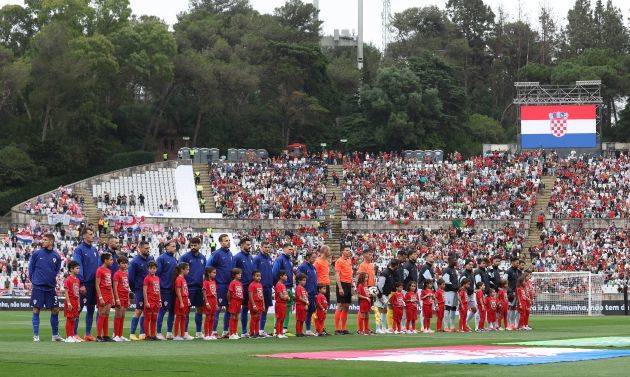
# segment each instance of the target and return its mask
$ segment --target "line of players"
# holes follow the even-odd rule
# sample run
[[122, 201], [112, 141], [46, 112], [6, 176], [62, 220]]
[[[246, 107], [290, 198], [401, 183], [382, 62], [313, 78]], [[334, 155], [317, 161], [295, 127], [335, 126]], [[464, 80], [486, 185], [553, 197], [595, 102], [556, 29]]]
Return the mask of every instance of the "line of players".
[[[531, 330], [529, 323], [529, 315], [534, 298], [534, 291], [531, 281], [531, 272], [525, 270], [525, 263], [514, 256], [511, 260], [511, 267], [507, 270], [506, 279], [502, 279], [499, 267], [502, 259], [497, 256], [492, 258], [492, 266], [488, 268], [490, 260], [486, 258], [465, 261], [464, 268], [461, 272], [457, 270], [457, 255], [448, 255], [448, 266], [437, 280], [433, 265], [435, 256], [430, 252], [424, 255], [425, 263], [419, 271], [416, 265], [417, 254], [414, 250], [408, 253], [400, 252], [397, 258], [392, 260], [378, 278], [375, 296], [372, 300], [374, 307], [370, 308], [367, 303], [362, 305], [363, 296], [359, 287], [360, 318], [367, 318], [370, 310], [375, 311], [376, 333], [416, 333], [416, 322], [419, 317], [423, 318], [420, 331], [431, 334], [431, 320], [435, 314], [437, 318], [436, 330], [440, 332], [468, 332], [472, 330], [467, 324], [474, 319], [475, 331], [494, 330]], [[455, 320], [459, 313], [459, 323]]]
[[[87, 228], [82, 231], [82, 241], [73, 252], [72, 261], [68, 263], [69, 276], [64, 283], [66, 295], [64, 305], [68, 341], [127, 341], [122, 334], [125, 312], [129, 305], [129, 292], [134, 292], [135, 308], [131, 322], [129, 340], [154, 339], [195, 339], [188, 332], [190, 307], [195, 306], [196, 337], [210, 340], [218, 337], [217, 330], [220, 312], [224, 311], [223, 337], [237, 338], [236, 327], [240, 316], [244, 336], [269, 336], [264, 330], [275, 284], [276, 335], [285, 337], [294, 302], [299, 323], [305, 322], [308, 335], [312, 334], [311, 323], [317, 306], [320, 312], [317, 323], [322, 325], [329, 300], [327, 288], [318, 289], [313, 254], [307, 254], [305, 262], [297, 268], [300, 275], [294, 280], [293, 261], [296, 249], [290, 244], [284, 245], [281, 252], [272, 264], [271, 245], [263, 242], [260, 253], [253, 257], [250, 252], [251, 240], [244, 238], [239, 241], [240, 252], [233, 256], [229, 248], [230, 240], [226, 234], [219, 236], [220, 248], [214, 251], [208, 261], [200, 251], [200, 238], [192, 238], [189, 242], [189, 251], [176, 260], [176, 240], [168, 240], [165, 245], [165, 252], [155, 260], [150, 255], [149, 244], [143, 241], [138, 244], [136, 256], [130, 261], [117, 253], [118, 239], [112, 235], [107, 239], [105, 251], [101, 254], [93, 245], [95, 232]], [[56, 280], [61, 268], [61, 259], [53, 249], [54, 235], [48, 234], [43, 237], [42, 247], [32, 255], [29, 265], [29, 275], [33, 284], [31, 300], [34, 341], [39, 341], [39, 314], [41, 309], [51, 309], [51, 324], [54, 341], [61, 341], [58, 330], [59, 306], [55, 292]], [[85, 335], [82, 339], [77, 336], [80, 315], [85, 307]], [[110, 309], [115, 307], [114, 338], [110, 339], [108, 326]], [[92, 336], [92, 325], [95, 308], [97, 308], [97, 337]], [[167, 315], [167, 336], [162, 336], [162, 323]], [[326, 292], [325, 298], [317, 300], [318, 291]], [[248, 322], [250, 312], [255, 319]], [[135, 336], [139, 326], [141, 336]]]
[[[324, 261], [324, 270], [328, 271], [328, 248], [324, 247], [320, 258], [307, 253], [304, 263], [299, 266], [294, 288], [293, 263], [295, 248], [290, 244], [284, 245], [282, 251], [272, 264], [269, 243], [264, 243], [255, 258], [250, 254], [251, 242], [245, 238], [239, 242], [241, 251], [233, 256], [229, 249], [230, 241], [226, 234], [219, 237], [220, 247], [208, 259], [199, 251], [201, 242], [197, 237], [189, 240], [189, 251], [176, 260], [176, 244], [174, 240], [167, 241], [164, 253], [155, 260], [150, 256], [148, 242], [139, 242], [137, 255], [129, 263], [126, 257], [117, 255], [118, 239], [112, 236], [107, 239], [107, 249], [100, 255], [93, 245], [94, 233], [87, 227], [82, 233], [82, 242], [75, 250], [68, 266], [70, 274], [65, 282], [65, 304], [67, 341], [127, 341], [122, 333], [126, 309], [129, 305], [129, 292], [134, 291], [135, 309], [131, 322], [130, 340], [153, 339], [193, 340], [188, 332], [189, 308], [195, 306], [196, 337], [210, 340], [218, 338], [217, 328], [220, 311], [225, 310], [222, 337], [239, 338], [236, 328], [240, 316], [243, 336], [269, 336], [264, 330], [268, 310], [272, 303], [272, 292], [275, 287], [276, 336], [285, 338], [292, 307], [296, 304], [296, 335], [328, 335], [323, 326], [329, 300], [329, 286], [317, 278], [318, 262]], [[438, 330], [446, 314], [446, 331], [454, 331], [454, 316], [457, 309], [466, 323], [477, 313], [477, 329], [481, 330], [489, 310], [484, 310], [484, 302], [492, 308], [496, 296], [492, 292], [490, 276], [485, 270], [486, 260], [480, 260], [478, 269], [472, 272], [473, 261], [467, 262], [461, 277], [455, 268], [456, 258], [452, 256], [434, 295], [433, 254], [424, 255], [426, 262], [419, 274], [415, 265], [417, 255], [413, 251], [399, 268], [399, 260], [393, 260], [381, 274], [375, 287], [374, 265], [368, 260], [361, 264], [356, 288], [360, 310], [358, 318], [359, 332], [369, 334], [369, 311], [377, 312], [377, 332], [402, 331], [400, 322], [406, 313], [408, 325], [415, 329], [413, 309], [417, 307], [416, 295], [422, 303], [423, 331], [429, 331], [432, 307], [437, 304]], [[61, 266], [58, 254], [53, 251], [54, 235], [48, 234], [43, 238], [42, 247], [30, 259], [29, 272], [33, 286], [32, 299], [34, 340], [39, 342], [39, 311], [50, 307], [53, 342], [62, 340], [58, 333], [58, 305], [55, 292], [56, 278]], [[350, 248], [345, 246], [335, 264], [338, 305], [335, 314], [335, 334], [347, 334], [348, 307], [352, 300], [353, 274]], [[518, 266], [519, 261], [514, 259], [512, 268], [508, 272], [508, 290], [500, 291], [495, 305], [503, 311], [506, 296], [510, 301], [510, 309], [519, 309], [520, 314], [510, 313], [507, 328], [526, 328], [527, 302], [531, 302], [531, 295], [522, 281], [521, 292], [516, 286], [522, 273]], [[83, 340], [77, 336], [79, 315], [86, 306], [86, 331]], [[110, 308], [115, 308], [114, 338], [110, 339], [108, 326]], [[98, 306], [96, 339], [91, 336], [94, 308]], [[162, 336], [162, 322], [167, 313], [167, 337]], [[417, 281], [424, 288], [419, 296], [413, 293]], [[467, 282], [475, 282], [478, 287], [476, 295]], [[400, 301], [403, 285], [409, 287], [405, 297]], [[312, 318], [316, 318], [316, 332], [311, 331]], [[139, 324], [141, 336], [135, 336]], [[495, 264], [492, 274], [499, 273]], [[468, 330], [464, 323], [460, 330]]]

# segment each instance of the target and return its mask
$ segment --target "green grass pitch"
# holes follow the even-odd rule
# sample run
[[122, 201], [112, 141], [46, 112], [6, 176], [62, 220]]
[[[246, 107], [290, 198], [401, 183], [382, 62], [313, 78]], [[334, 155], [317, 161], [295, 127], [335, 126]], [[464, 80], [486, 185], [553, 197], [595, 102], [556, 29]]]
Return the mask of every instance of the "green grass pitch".
[[[630, 336], [630, 317], [534, 317], [531, 324], [536, 330], [529, 332], [498, 332], [478, 334], [455, 334], [360, 336], [353, 335], [322, 338], [257, 339], [233, 341], [150, 342], [70, 344], [50, 342], [49, 312], [41, 313], [41, 343], [32, 343], [31, 314], [27, 312], [0, 312], [0, 376], [14, 377], [21, 376], [37, 377], [62, 376], [187, 376], [370, 376], [388, 377], [411, 376], [511, 376], [541, 377], [546, 376], [626, 376], [630, 374], [630, 357], [605, 360], [511, 367], [476, 365], [449, 365], [383, 362], [284, 360], [257, 357], [253, 355], [283, 352], [366, 349], [473, 344], [486, 344], [522, 340], [538, 340], [604, 336]], [[349, 323], [355, 328], [355, 316], [350, 316]], [[60, 317], [60, 328], [63, 333], [64, 320]], [[274, 322], [270, 319], [268, 331]], [[81, 321], [80, 334], [84, 333]]]

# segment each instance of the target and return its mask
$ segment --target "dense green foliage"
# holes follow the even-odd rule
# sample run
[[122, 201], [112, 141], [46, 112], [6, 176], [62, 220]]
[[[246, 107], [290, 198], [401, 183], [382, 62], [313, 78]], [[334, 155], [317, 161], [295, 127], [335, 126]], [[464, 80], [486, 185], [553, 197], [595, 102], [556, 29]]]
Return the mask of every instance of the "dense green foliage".
[[[164, 139], [181, 141], [187, 135], [194, 146], [265, 148], [275, 154], [290, 142], [304, 142], [314, 149], [323, 141], [336, 148], [340, 138], [347, 138], [349, 149], [377, 150], [437, 148], [469, 154], [480, 152], [481, 142], [511, 142], [516, 132], [514, 108], [510, 106], [515, 80], [536, 80], [545, 83], [569, 83], [577, 79], [601, 79], [604, 84], [604, 139], [626, 141], [630, 132], [630, 105], [625, 101], [630, 91], [630, 36], [621, 10], [599, 0], [592, 9], [588, 0], [578, 0], [567, 16], [568, 24], [562, 28], [556, 27], [548, 9], [542, 9], [537, 24], [508, 20], [502, 12], [497, 15], [482, 1], [448, 0], [445, 11], [435, 7], [411, 8], [393, 16], [394, 40], [383, 54], [372, 46], [366, 46], [364, 71], [357, 71], [355, 50], [320, 48], [320, 26], [314, 6], [291, 0], [268, 16], [253, 10], [247, 0], [194, 0], [171, 29], [156, 17], [133, 17], [128, 0], [86, 0], [54, 1], [26, 0], [24, 6], [6, 5], [0, 11], [0, 192], [20, 192], [20, 187], [65, 176], [86, 177], [114, 167], [110, 163], [125, 161], [125, 153], [141, 151], [158, 153]], [[25, 195], [11, 195], [16, 201]], [[41, 192], [50, 187], [43, 182]]]

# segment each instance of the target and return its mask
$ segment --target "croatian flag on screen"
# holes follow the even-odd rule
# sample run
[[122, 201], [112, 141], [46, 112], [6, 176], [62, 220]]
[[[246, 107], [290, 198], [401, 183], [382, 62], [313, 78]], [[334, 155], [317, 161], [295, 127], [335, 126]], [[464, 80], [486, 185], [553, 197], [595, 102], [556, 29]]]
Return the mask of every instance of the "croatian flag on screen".
[[563, 105], [561, 106], [521, 106], [521, 147], [525, 149], [548, 148], [587, 148], [596, 146], [596, 105]]

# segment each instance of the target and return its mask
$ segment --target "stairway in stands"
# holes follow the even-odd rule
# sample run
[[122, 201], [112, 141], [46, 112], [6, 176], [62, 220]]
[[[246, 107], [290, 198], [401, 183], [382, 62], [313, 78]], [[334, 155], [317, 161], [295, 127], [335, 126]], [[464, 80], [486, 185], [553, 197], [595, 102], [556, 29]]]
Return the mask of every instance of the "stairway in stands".
[[196, 172], [200, 172], [200, 183], [203, 187], [203, 191], [202, 194], [206, 201], [205, 206], [205, 213], [217, 213], [214, 197], [212, 194], [211, 186], [209, 176], [209, 169], [208, 164], [193, 164], [193, 174]]
[[540, 212], [546, 213], [547, 208], [555, 182], [556, 177], [551, 175], [543, 175], [541, 179], [544, 184], [545, 189], [539, 192], [537, 196], [537, 201], [532, 211], [531, 216], [528, 233], [524, 243], [524, 253], [523, 257], [531, 262], [530, 255], [528, 251], [530, 247], [537, 245], [540, 241], [541, 230], [539, 230], [536, 223], [537, 217]]
[[330, 248], [332, 256], [339, 256], [342, 233], [342, 228], [341, 221], [342, 217], [341, 208], [341, 201], [342, 197], [341, 186], [337, 186], [333, 183], [332, 174], [334, 171], [341, 180], [343, 173], [343, 165], [328, 165], [328, 177], [326, 187], [327, 191], [329, 201], [334, 192], [336, 199], [330, 203], [331, 208], [334, 208], [334, 218], [330, 218], [329, 213], [327, 213], [327, 220], [332, 228], [332, 238], [326, 243]]
[[0, 217], [0, 240], [3, 240], [8, 234], [8, 232], [11, 226], [11, 217], [10, 213], [2, 217]]
[[96, 226], [101, 216], [101, 212], [97, 208], [95, 201], [91, 193], [91, 189], [86, 189], [82, 187], [78, 187], [80, 188], [75, 188], [75, 192], [79, 197], [83, 197], [84, 199], [83, 211], [86, 218], [88, 224], [91, 223]]

